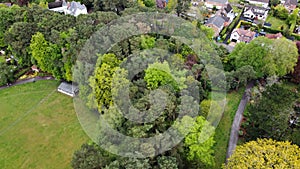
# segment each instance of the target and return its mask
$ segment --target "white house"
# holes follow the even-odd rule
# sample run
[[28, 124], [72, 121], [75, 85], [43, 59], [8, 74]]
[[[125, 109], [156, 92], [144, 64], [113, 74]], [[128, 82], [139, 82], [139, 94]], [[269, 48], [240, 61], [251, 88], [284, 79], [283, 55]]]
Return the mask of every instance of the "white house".
[[297, 5], [298, 5], [298, 1], [296, 0], [285, 0], [284, 3], [282, 1], [281, 4], [282, 2], [284, 6], [290, 13], [295, 9], [296, 9]]
[[235, 14], [231, 5], [228, 3], [223, 9], [222, 7], [221, 14], [222, 15], [228, 17], [230, 20], [230, 22], [235, 18]]
[[246, 6], [244, 10], [243, 16], [246, 18], [252, 19], [261, 20], [265, 21], [267, 17], [268, 11], [268, 9], [266, 8], [254, 6]]
[[266, 8], [267, 8], [269, 4], [269, 0], [248, 0], [249, 3], [252, 4]]
[[230, 41], [240, 43], [238, 42], [243, 42], [248, 43], [255, 38], [255, 35], [256, 33], [250, 30], [245, 30], [241, 28], [237, 28], [233, 30], [230, 37]]
[[64, 1], [53, 2], [48, 4], [48, 6], [49, 10], [64, 13], [65, 15], [69, 14], [72, 15], [76, 17], [81, 14], [88, 14], [86, 6], [84, 4], [80, 4], [80, 2], [74, 2], [76, 1], [68, 2]]
[[222, 9], [224, 7], [228, 4], [228, 0], [205, 0], [205, 4], [206, 8], [213, 9], [215, 6], [216, 8], [217, 9]]

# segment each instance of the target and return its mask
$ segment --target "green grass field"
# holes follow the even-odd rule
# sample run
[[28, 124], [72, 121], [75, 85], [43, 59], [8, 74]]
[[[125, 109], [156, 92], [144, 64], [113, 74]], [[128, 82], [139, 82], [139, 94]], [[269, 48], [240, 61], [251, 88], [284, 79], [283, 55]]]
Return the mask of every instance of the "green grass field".
[[59, 83], [56, 81], [39, 81], [37, 82], [11, 87], [6, 89], [0, 90], [0, 168], [7, 169], [22, 168], [26, 169], [30, 168], [47, 169], [58, 169], [71, 168], [70, 163], [72, 155], [75, 150], [79, 149], [82, 144], [88, 140], [88, 138], [82, 129], [80, 125], [74, 110], [72, 98], [57, 92], [56, 89]]
[[284, 29], [288, 27], [288, 25], [287, 25], [285, 20], [282, 20], [277, 18], [270, 15], [269, 15], [266, 20], [266, 22], [273, 24], [271, 26], [271, 28], [277, 30], [281, 30], [281, 26], [285, 27], [284, 28]]
[[226, 97], [227, 102], [223, 116], [219, 124], [216, 129], [215, 138], [216, 143], [214, 147], [215, 155], [215, 162], [216, 164], [214, 168], [216, 169], [220, 169], [222, 164], [225, 162], [229, 138], [230, 136], [230, 132], [233, 120], [240, 101], [244, 92], [245, 88], [240, 88], [238, 92], [233, 91], [233, 92], [228, 93]]

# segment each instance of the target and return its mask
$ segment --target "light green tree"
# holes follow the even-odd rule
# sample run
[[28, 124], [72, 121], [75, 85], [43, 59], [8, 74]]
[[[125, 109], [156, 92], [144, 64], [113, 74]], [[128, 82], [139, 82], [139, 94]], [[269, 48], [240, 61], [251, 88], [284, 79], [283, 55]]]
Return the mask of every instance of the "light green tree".
[[116, 57], [114, 54], [108, 53], [110, 54], [105, 54], [98, 59], [94, 75], [89, 80], [89, 82], [93, 92], [89, 95], [89, 99], [88, 106], [93, 108], [97, 108], [99, 112], [103, 111], [103, 108], [108, 108], [113, 103], [112, 98], [112, 79], [115, 72], [118, 68], [120, 62]]
[[256, 141], [251, 141], [239, 146], [237, 146], [235, 151], [231, 157], [228, 160], [227, 164], [224, 164], [222, 168], [225, 169], [242, 169], [255, 168], [278, 169], [283, 169], [300, 168], [300, 149], [297, 145], [293, 145], [289, 142], [281, 142], [270, 139], [259, 139]]

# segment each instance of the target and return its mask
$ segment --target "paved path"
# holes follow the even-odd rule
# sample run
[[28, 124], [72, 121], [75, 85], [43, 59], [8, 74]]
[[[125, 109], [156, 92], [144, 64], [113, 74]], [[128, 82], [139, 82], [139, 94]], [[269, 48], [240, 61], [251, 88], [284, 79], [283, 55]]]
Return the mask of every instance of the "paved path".
[[13, 86], [23, 84], [37, 81], [44, 80], [53, 80], [54, 78], [50, 76], [44, 77], [40, 77], [38, 76], [33, 78], [21, 80], [13, 83], [9, 86], [5, 85], [6, 86], [2, 86], [1, 85], [0, 90], [3, 89]]
[[231, 156], [234, 151], [236, 147], [239, 135], [239, 131], [243, 115], [244, 110], [249, 99], [248, 92], [249, 94], [251, 90], [254, 85], [254, 82], [252, 81], [250, 82], [249, 82], [246, 88], [244, 93], [237, 110], [235, 116], [231, 129], [230, 138], [229, 142], [228, 147], [226, 158], [227, 159]]

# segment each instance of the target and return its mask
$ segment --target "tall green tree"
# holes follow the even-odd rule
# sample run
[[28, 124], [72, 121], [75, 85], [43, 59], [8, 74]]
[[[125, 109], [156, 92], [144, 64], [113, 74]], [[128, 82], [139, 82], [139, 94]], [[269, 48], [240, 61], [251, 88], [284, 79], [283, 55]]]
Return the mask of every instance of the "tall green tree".
[[115, 156], [107, 152], [94, 143], [86, 143], [82, 145], [80, 149], [74, 152], [73, 157], [71, 163], [72, 168], [75, 169], [90, 169], [103, 168], [107, 165], [108, 165], [113, 161], [115, 160]]
[[8, 65], [4, 62], [0, 62], [0, 86], [5, 85], [8, 83], [12, 82], [14, 79], [14, 75], [13, 77], [14, 71], [15, 71], [14, 66], [10, 65]]
[[[272, 40], [262, 37], [256, 38], [248, 44], [238, 45], [230, 55], [235, 61], [235, 68], [238, 69], [242, 67], [247, 65], [252, 66], [255, 72], [257, 77], [278, 75], [276, 76], [283, 76], [292, 71], [297, 61], [297, 55], [298, 57], [296, 45], [292, 42], [284, 38]], [[286, 49], [288, 50], [281, 50]]]
[[64, 77], [64, 67], [62, 62], [61, 61], [62, 57], [61, 52], [61, 50], [57, 44], [53, 44], [46, 41], [43, 34], [39, 32], [36, 33], [36, 34], [32, 36], [30, 47], [33, 59], [37, 61], [38, 66], [44, 71], [51, 73], [55, 78], [60, 79]]
[[102, 56], [100, 56], [97, 62], [97, 66], [94, 73], [94, 76], [90, 77], [89, 81], [89, 85], [90, 85], [93, 91], [90, 95], [89, 98], [90, 98], [89, 105], [90, 107], [97, 108], [99, 112], [103, 112], [103, 108], [108, 108], [113, 103], [111, 89], [112, 91], [112, 79], [115, 72], [118, 68], [120, 62], [116, 57], [114, 54], [105, 54]]
[[176, 11], [177, 15], [179, 16], [183, 13], [187, 12], [191, 5], [191, 0], [177, 0], [177, 4]]
[[295, 93], [279, 84], [275, 84], [269, 87], [268, 86], [266, 91], [262, 93], [262, 98], [257, 101], [257, 103], [252, 104], [249, 108], [249, 115], [245, 116], [250, 125], [245, 126], [247, 132], [246, 139], [251, 140], [258, 138], [272, 138], [278, 140], [285, 140], [289, 138], [291, 133], [294, 131], [290, 128], [291, 112], [293, 112], [293, 108], [296, 100], [298, 96]]
[[147, 83], [147, 86], [151, 89], [156, 89], [161, 86], [168, 85], [172, 86], [174, 90], [179, 90], [178, 84], [177, 83], [173, 77], [169, 66], [167, 62], [161, 63], [156, 62], [148, 67], [145, 71], [145, 76], [144, 78]]
[[35, 24], [23, 22], [16, 22], [5, 32], [4, 37], [5, 42], [8, 46], [9, 51], [18, 59], [18, 63], [22, 66], [29, 66], [31, 63], [31, 56], [29, 53], [29, 48], [31, 37], [35, 32], [37, 30]]

